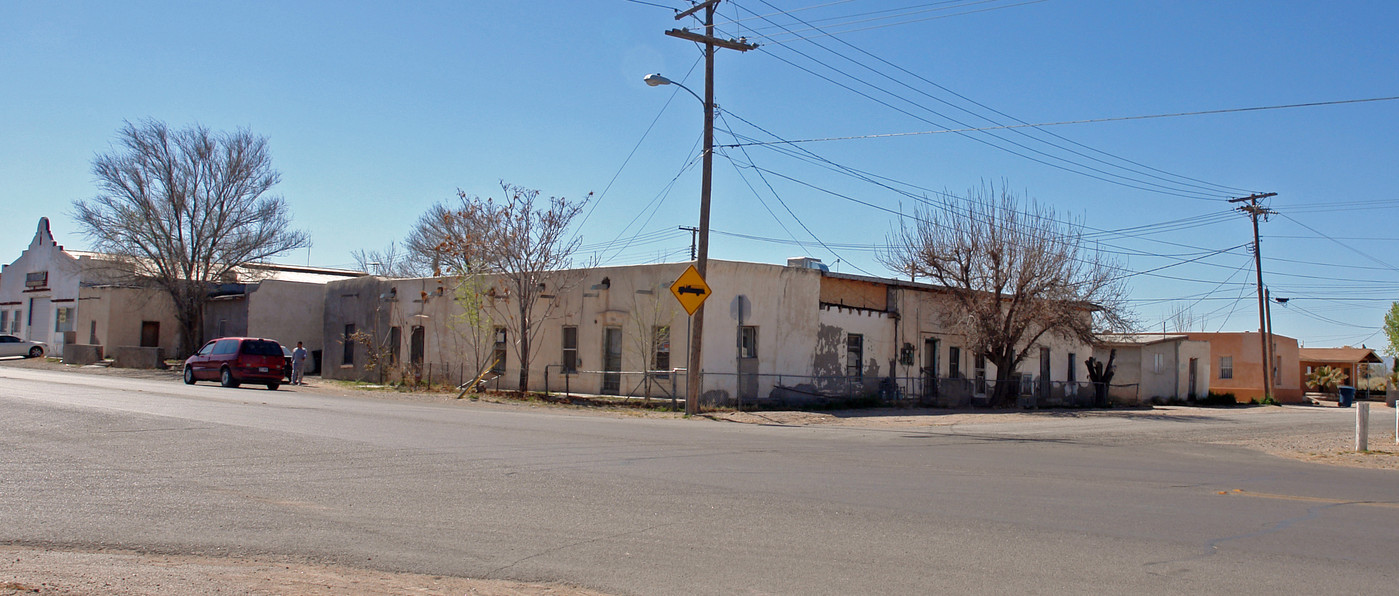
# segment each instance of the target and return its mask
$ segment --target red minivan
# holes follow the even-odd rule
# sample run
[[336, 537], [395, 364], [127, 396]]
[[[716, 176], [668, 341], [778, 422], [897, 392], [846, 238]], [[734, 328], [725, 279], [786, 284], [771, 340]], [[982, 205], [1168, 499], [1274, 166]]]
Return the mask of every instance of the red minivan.
[[265, 384], [269, 390], [276, 390], [281, 384], [283, 377], [284, 358], [282, 348], [278, 342], [269, 339], [232, 337], [212, 340], [185, 361], [183, 375], [185, 384], [193, 384], [198, 380], [217, 380], [225, 387], [237, 387], [244, 382]]

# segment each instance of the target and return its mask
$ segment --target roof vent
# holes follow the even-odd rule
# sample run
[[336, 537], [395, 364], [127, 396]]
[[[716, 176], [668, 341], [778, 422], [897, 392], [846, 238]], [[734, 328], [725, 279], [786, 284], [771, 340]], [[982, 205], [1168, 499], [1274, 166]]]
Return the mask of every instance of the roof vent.
[[822, 263], [821, 259], [810, 257], [793, 257], [787, 259], [787, 267], [814, 269], [829, 273], [829, 267]]

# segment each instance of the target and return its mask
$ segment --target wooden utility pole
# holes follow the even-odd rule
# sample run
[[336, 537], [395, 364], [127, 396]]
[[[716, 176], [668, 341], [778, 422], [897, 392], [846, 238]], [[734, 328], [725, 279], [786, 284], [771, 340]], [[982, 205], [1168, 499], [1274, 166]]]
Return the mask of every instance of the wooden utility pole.
[[[747, 43], [745, 39], [724, 40], [714, 37], [714, 12], [720, 0], [709, 0], [676, 14], [675, 19], [680, 20], [703, 9], [705, 30], [703, 36], [684, 28], [667, 30], [666, 35], [704, 44], [706, 67], [704, 101], [704, 144], [698, 246], [695, 268], [702, 278], [707, 275], [710, 199], [712, 184], [713, 131], [715, 110], [714, 95], [714, 59], [716, 48], [720, 47], [742, 51], [754, 49], [758, 45]], [[692, 316], [686, 395], [686, 415], [699, 414], [699, 399], [702, 388], [702, 339], [705, 308], [702, 303]]]
[[1266, 319], [1267, 315], [1261, 264], [1261, 253], [1259, 247], [1259, 231], [1258, 222], [1260, 215], [1265, 218], [1274, 211], [1258, 204], [1259, 200], [1275, 196], [1278, 193], [1257, 193], [1246, 197], [1230, 199], [1231, 203], [1248, 202], [1237, 209], [1250, 215], [1253, 229], [1253, 249], [1257, 282], [1257, 293], [1260, 328], [1260, 337], [1262, 345], [1262, 364], [1264, 397], [1272, 396], [1272, 377], [1271, 373], [1272, 363], [1270, 331]]
[[699, 228], [687, 226], [678, 226], [678, 230], [687, 231], [691, 232], [692, 240], [690, 250], [690, 260], [692, 261], [696, 260], [696, 241]]

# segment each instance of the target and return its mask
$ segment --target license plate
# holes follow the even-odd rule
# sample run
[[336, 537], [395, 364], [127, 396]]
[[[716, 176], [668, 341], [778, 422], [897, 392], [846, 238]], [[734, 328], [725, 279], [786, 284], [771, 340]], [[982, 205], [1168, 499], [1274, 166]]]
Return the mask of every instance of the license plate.
[[258, 370], [258, 372], [268, 372], [268, 368], [266, 367], [259, 367]]

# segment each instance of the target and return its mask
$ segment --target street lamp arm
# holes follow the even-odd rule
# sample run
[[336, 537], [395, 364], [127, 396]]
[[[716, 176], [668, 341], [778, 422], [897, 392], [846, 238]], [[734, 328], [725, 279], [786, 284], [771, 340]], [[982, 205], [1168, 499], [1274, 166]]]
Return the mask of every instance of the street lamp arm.
[[704, 105], [705, 100], [692, 90], [680, 83], [669, 79], [658, 73], [644, 75], [643, 80], [648, 86], [675, 85], [683, 89], [692, 95]]

